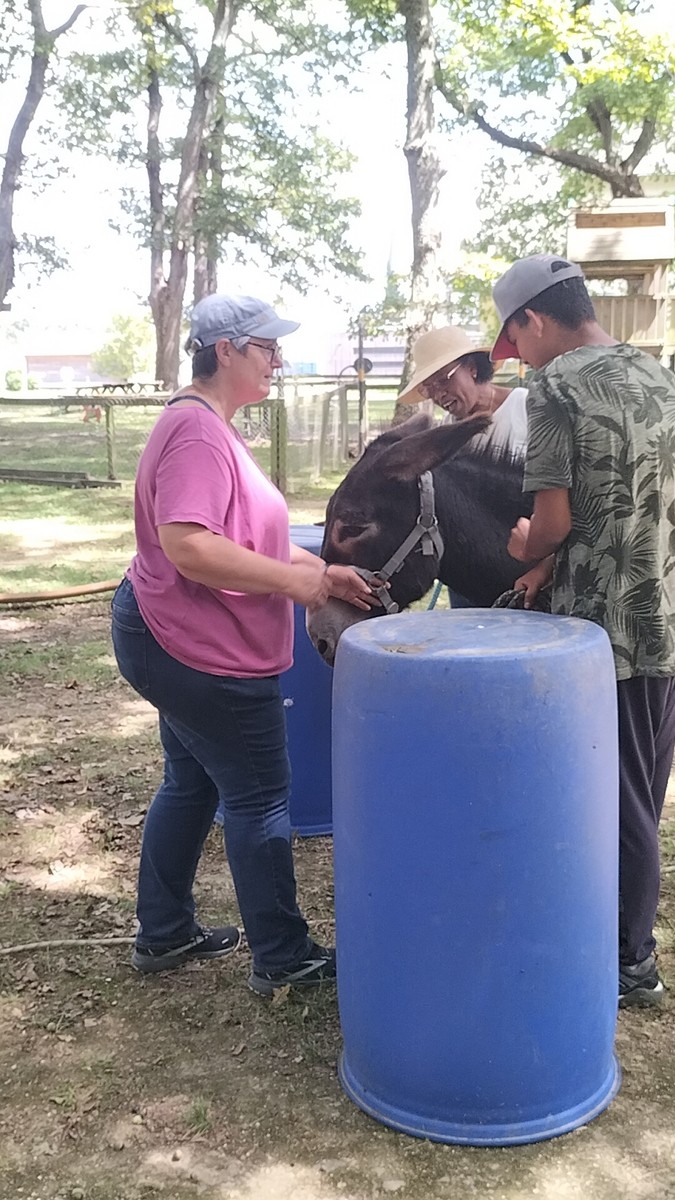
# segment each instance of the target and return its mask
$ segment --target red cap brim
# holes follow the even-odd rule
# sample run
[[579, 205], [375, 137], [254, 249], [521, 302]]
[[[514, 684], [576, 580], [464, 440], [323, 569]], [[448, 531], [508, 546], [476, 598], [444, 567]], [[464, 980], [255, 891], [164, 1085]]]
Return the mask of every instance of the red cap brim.
[[490, 357], [493, 362], [509, 359], [519, 359], [519, 354], [516, 345], [509, 340], [505, 332], [505, 327], [503, 327], [492, 349]]

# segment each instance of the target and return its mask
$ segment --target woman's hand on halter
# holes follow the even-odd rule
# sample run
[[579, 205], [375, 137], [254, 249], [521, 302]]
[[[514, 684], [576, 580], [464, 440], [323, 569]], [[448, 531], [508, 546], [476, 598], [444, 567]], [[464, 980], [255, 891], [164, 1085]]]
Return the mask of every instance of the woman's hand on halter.
[[314, 609], [325, 603], [331, 594], [331, 584], [328, 578], [324, 562], [315, 555], [309, 555], [293, 562], [291, 566], [289, 586], [285, 589], [285, 593], [296, 603], [309, 609]]
[[310, 609], [318, 608], [332, 596], [346, 601], [363, 610], [369, 611], [370, 607], [380, 603], [373, 594], [369, 585], [359, 574], [350, 567], [334, 564], [326, 565], [323, 560], [313, 555], [309, 555], [293, 562], [291, 570], [291, 585], [286, 593], [296, 602]]
[[373, 593], [369, 584], [355, 571], [350, 567], [337, 564], [328, 564], [325, 568], [325, 574], [329, 580], [331, 596], [345, 601], [360, 609], [367, 611], [372, 607], [379, 606], [380, 602]]

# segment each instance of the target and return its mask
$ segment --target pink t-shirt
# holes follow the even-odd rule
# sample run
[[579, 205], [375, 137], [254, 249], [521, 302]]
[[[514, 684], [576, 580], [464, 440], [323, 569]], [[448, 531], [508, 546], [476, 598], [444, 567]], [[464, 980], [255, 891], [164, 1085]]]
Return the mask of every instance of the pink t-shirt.
[[257, 595], [209, 587], [183, 578], [160, 547], [157, 526], [174, 522], [196, 523], [251, 550], [286, 563], [290, 562], [288, 509], [282, 496], [255, 462], [238, 433], [207, 408], [168, 407], [157, 420], [138, 464], [135, 497], [135, 520], [137, 551], [128, 571], [142, 616], [157, 641], [170, 655], [190, 667], [211, 674], [249, 678], [270, 676], [285, 671], [292, 664], [293, 601], [276, 594]]

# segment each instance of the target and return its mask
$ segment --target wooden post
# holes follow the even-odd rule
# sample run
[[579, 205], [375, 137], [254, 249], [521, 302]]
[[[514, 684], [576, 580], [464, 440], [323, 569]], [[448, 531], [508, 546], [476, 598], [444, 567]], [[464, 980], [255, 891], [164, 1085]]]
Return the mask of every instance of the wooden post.
[[105, 407], [106, 437], [107, 465], [108, 474], [107, 478], [112, 481], [116, 480], [115, 465], [115, 427], [114, 406], [106, 402]]
[[318, 466], [318, 478], [322, 477], [325, 467], [326, 444], [327, 440], [330, 409], [331, 393], [327, 392], [321, 397], [321, 409], [319, 439]]
[[340, 455], [342, 464], [348, 462], [349, 458], [349, 421], [347, 386], [341, 383], [339, 390], [339, 413], [340, 435]]
[[271, 438], [270, 453], [270, 474], [272, 481], [282, 494], [286, 496], [287, 488], [287, 443], [288, 439], [287, 422], [287, 416], [284, 401], [284, 386], [283, 375], [276, 376], [277, 395], [270, 403], [270, 434]]

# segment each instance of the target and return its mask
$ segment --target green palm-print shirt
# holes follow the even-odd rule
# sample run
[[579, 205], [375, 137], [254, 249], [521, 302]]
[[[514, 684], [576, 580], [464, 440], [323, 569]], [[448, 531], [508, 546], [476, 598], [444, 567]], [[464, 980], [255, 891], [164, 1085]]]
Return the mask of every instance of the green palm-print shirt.
[[591, 620], [605, 628], [611, 640], [618, 680], [637, 676], [675, 676], [675, 376], [647, 354], [626, 344], [611, 346], [587, 346], [558, 356], [533, 376], [528, 397], [528, 445], [523, 490], [534, 492], [563, 487], [569, 489], [572, 518], [572, 530], [557, 554], [553, 582], [552, 612]]

